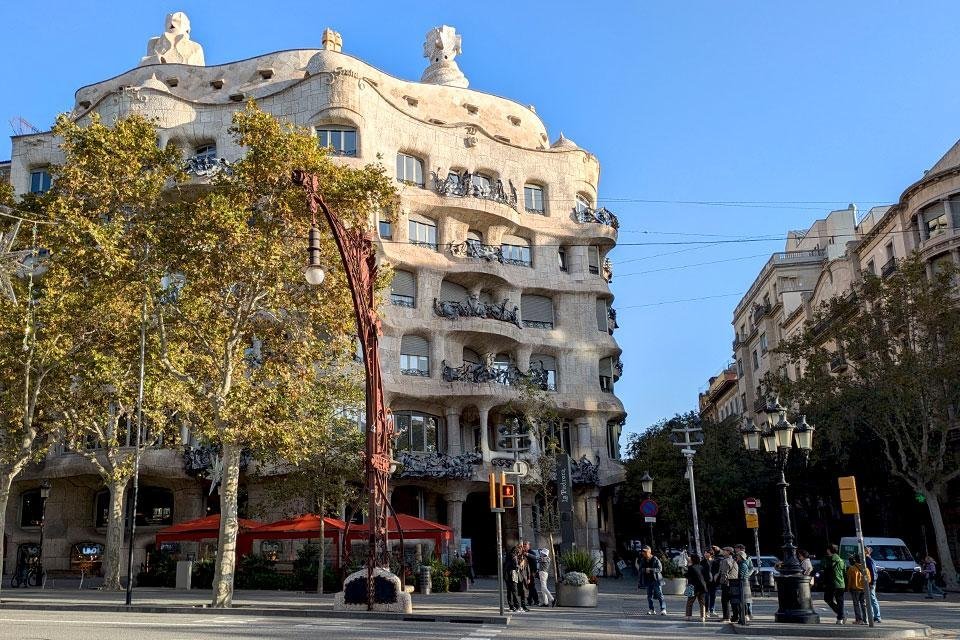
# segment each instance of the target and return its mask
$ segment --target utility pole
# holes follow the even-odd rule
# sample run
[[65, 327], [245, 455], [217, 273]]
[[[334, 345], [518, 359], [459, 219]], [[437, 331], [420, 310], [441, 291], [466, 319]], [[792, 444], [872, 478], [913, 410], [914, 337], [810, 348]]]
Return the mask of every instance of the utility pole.
[[702, 553], [698, 517], [694, 476], [693, 461], [696, 451], [695, 447], [703, 443], [703, 434], [699, 418], [694, 418], [695, 425], [670, 429], [673, 434], [672, 443], [676, 446], [681, 447], [680, 452], [686, 459], [686, 465], [687, 469], [686, 476], [689, 482], [691, 502], [695, 548], [697, 555], [702, 557]]

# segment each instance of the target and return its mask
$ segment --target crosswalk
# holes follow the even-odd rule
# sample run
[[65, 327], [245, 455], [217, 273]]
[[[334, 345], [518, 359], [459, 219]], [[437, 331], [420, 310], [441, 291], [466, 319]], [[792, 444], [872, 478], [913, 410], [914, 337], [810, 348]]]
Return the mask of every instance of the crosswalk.
[[468, 635], [462, 637], [460, 640], [494, 640], [504, 629], [496, 627], [483, 626], [470, 632]]

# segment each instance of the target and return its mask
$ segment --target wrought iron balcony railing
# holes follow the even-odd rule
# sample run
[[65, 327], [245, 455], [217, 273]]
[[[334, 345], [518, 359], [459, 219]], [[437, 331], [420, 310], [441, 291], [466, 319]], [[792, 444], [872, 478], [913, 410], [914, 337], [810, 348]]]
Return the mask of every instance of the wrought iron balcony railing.
[[407, 451], [396, 451], [395, 458], [400, 465], [395, 475], [399, 478], [415, 477], [441, 479], [467, 479], [473, 477], [474, 467], [482, 464], [482, 454], [470, 452], [452, 456], [438, 452], [428, 453], [423, 453]]
[[449, 172], [445, 179], [441, 179], [438, 172], [432, 172], [434, 189], [439, 195], [446, 197], [458, 197], [462, 198], [471, 197], [493, 201], [505, 204], [516, 210], [518, 206], [518, 198], [517, 191], [512, 182], [508, 180], [509, 194], [505, 191], [503, 181], [499, 179], [483, 184], [487, 181], [474, 181], [474, 174], [466, 170], [461, 173]]
[[204, 154], [189, 157], [185, 162], [185, 170], [188, 174], [200, 177], [210, 177], [222, 172], [232, 172], [230, 164], [225, 158]]
[[434, 310], [436, 315], [454, 320], [464, 317], [473, 317], [493, 319], [511, 323], [522, 329], [523, 325], [520, 318], [520, 308], [514, 304], [511, 309], [509, 301], [505, 299], [500, 305], [482, 302], [478, 296], [470, 296], [465, 302], [447, 301], [440, 301], [434, 298]]
[[447, 382], [466, 382], [478, 384], [489, 383], [501, 384], [508, 386], [514, 385], [522, 381], [528, 381], [541, 389], [550, 391], [555, 390], [555, 385], [550, 383], [547, 370], [540, 368], [532, 368], [526, 373], [522, 372], [513, 363], [507, 364], [493, 363], [490, 357], [486, 363], [478, 363], [466, 362], [458, 367], [452, 367], [442, 361], [443, 368], [442, 379]]
[[527, 328], [550, 329], [554, 329], [554, 323], [552, 322], [541, 321], [523, 320], [522, 322], [523, 326]]
[[771, 308], [770, 303], [764, 303], [762, 304], [755, 304], [753, 308], [753, 319], [755, 323], [760, 319], [770, 312]]
[[576, 221], [580, 223], [595, 223], [609, 226], [615, 229], [619, 229], [619, 221], [616, 215], [604, 207], [594, 209], [581, 207], [574, 207], [574, 213]]
[[419, 369], [415, 368], [413, 369], [401, 369], [400, 371], [402, 375], [414, 376], [421, 377], [430, 377], [429, 370]]
[[607, 308], [608, 320], [608, 334], [613, 335], [615, 329], [619, 328], [617, 321], [617, 313], [615, 309], [611, 306]]
[[602, 274], [605, 280], [609, 283], [611, 283], [613, 279], [613, 267], [612, 263], [609, 258], [604, 257], [602, 265]]
[[502, 246], [484, 244], [471, 240], [458, 243], [450, 243], [449, 248], [450, 254], [456, 257], [471, 258], [491, 262], [496, 261], [502, 264], [510, 264], [518, 266], [531, 267], [532, 263], [529, 259], [508, 257]]
[[890, 258], [881, 268], [881, 277], [885, 278], [889, 276], [897, 270], [897, 263], [896, 258]]

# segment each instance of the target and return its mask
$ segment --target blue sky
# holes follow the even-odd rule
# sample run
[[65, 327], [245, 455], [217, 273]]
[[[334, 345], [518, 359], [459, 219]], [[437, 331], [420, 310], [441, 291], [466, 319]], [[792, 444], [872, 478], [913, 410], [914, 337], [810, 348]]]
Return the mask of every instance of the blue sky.
[[[319, 48], [322, 29], [328, 25], [343, 33], [344, 50], [400, 78], [418, 79], [426, 63], [421, 47], [426, 30], [438, 24], [455, 25], [464, 38], [460, 64], [474, 88], [534, 104], [554, 139], [560, 131], [599, 156], [602, 165], [601, 196], [621, 218], [620, 246], [616, 249], [614, 285], [625, 373], [617, 390], [629, 410], [628, 431], [639, 431], [661, 417], [696, 407], [697, 392], [731, 357], [731, 311], [770, 253], [782, 248], [782, 242], [627, 246], [636, 243], [700, 242], [749, 236], [780, 236], [852, 201], [862, 209], [895, 199], [958, 138], [957, 43], [960, 3], [944, 2], [588, 2], [486, 2], [472, 6], [461, 3], [184, 1], [87, 2], [48, 0], [39, 9], [5, 8], [7, 28], [0, 42], [5, 77], [0, 86], [0, 117], [21, 116], [45, 130], [58, 112], [71, 109], [75, 89], [117, 74], [137, 64], [149, 37], [160, 31], [165, 13], [181, 9], [191, 17], [193, 38], [204, 46], [207, 64], [221, 63], [282, 49]], [[692, 201], [772, 203], [747, 206], [708, 206], [682, 203]], [[9, 157], [9, 140], [0, 140], [0, 158]], [[710, 297], [672, 305], [662, 302]]]

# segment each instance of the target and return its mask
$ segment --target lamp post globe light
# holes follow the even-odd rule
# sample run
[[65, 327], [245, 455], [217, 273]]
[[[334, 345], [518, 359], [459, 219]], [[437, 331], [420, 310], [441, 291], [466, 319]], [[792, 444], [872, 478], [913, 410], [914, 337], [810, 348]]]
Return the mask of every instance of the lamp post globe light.
[[783, 564], [776, 579], [779, 608], [775, 615], [776, 622], [811, 624], [819, 623], [819, 616], [813, 611], [809, 578], [803, 575], [801, 565], [796, 553], [797, 549], [794, 543], [785, 470], [790, 452], [794, 445], [808, 457], [811, 450], [814, 428], [806, 422], [805, 416], [801, 416], [799, 423], [795, 425], [786, 418], [786, 409], [774, 398], [758, 413], [757, 422], [761, 424], [762, 429], [746, 418], [741, 432], [746, 450], [759, 451], [762, 439], [764, 451], [776, 455], [775, 461], [780, 477], [778, 484], [783, 528]]

